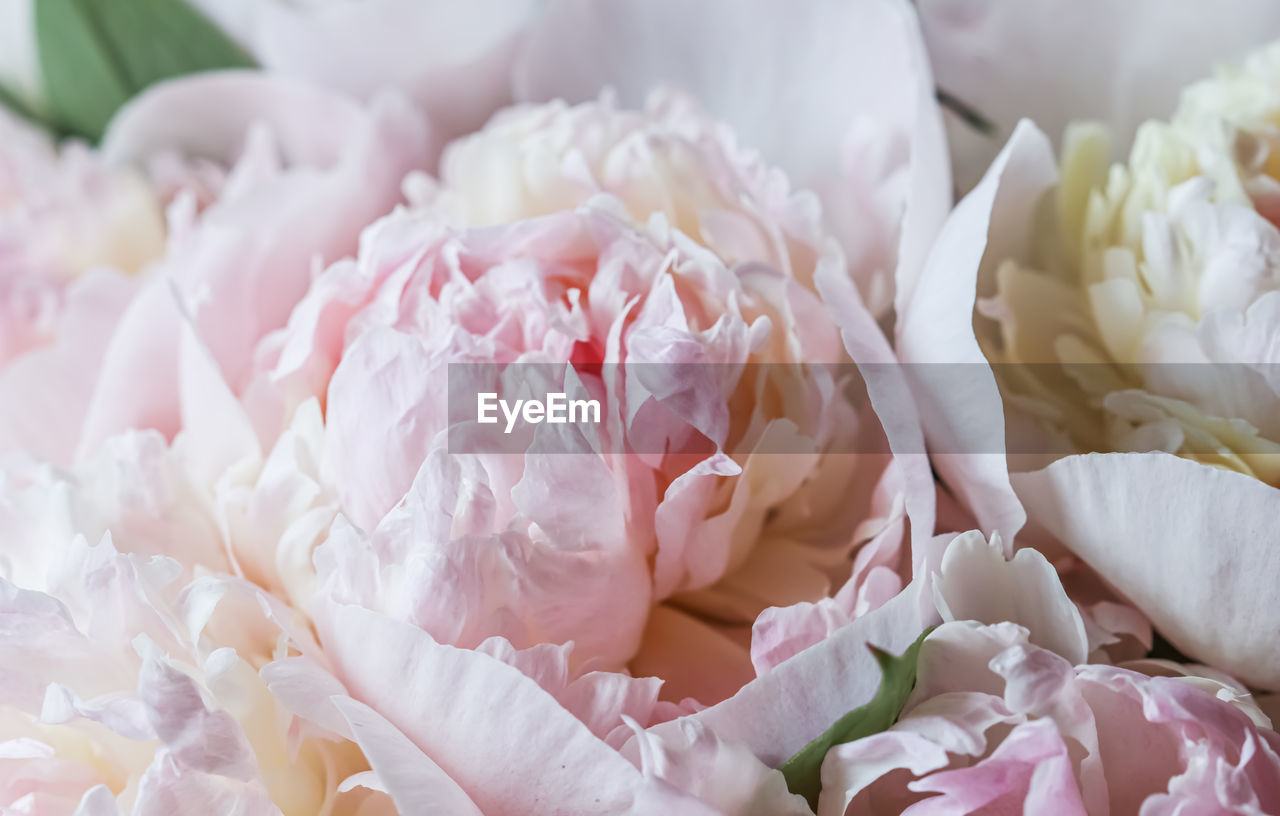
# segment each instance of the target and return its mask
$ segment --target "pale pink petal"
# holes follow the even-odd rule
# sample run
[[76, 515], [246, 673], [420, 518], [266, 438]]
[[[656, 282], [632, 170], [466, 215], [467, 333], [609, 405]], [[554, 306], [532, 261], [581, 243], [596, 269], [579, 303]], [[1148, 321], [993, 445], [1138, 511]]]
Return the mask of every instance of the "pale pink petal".
[[925, 543], [933, 533], [936, 521], [936, 490], [925, 447], [919, 403], [902, 374], [897, 356], [879, 327], [848, 281], [829, 265], [822, 265], [815, 275], [819, 292], [829, 313], [840, 329], [841, 337], [851, 359], [859, 364], [871, 403], [883, 427], [897, 466], [901, 470], [906, 513], [911, 520], [912, 566], [919, 566], [924, 556]]
[[93, 455], [112, 435], [130, 428], [153, 429], [170, 438], [178, 431], [181, 419], [178, 393], [178, 352], [182, 316], [172, 288], [166, 280], [156, 278], [145, 284], [123, 313], [113, 333], [104, 338], [103, 354], [97, 376], [90, 388], [72, 461], [83, 460]]
[[445, 813], [460, 816], [481, 816], [481, 811], [460, 787], [437, 765], [402, 733], [371, 708], [353, 699], [334, 697], [333, 703], [345, 718], [384, 789], [389, 793], [402, 813]]
[[432, 356], [421, 341], [411, 335], [391, 329], [378, 328], [361, 334], [347, 349], [330, 382], [326, 414], [327, 428], [321, 473], [334, 487], [344, 512], [361, 528], [372, 531], [384, 515], [406, 494], [437, 433], [447, 426], [441, 381], [447, 375], [440, 360]]
[[829, 751], [822, 767], [822, 787], [817, 816], [844, 816], [857, 795], [873, 782], [891, 771], [906, 769], [914, 776], [920, 776], [946, 766], [949, 760], [945, 749], [913, 733], [890, 731], [852, 742], [839, 745]]
[[70, 286], [54, 344], [29, 351], [0, 368], [0, 450], [23, 449], [43, 460], [65, 467], [72, 464], [85, 416], [111, 336], [136, 289], [135, 282], [109, 271], [92, 272]]
[[782, 775], [764, 764], [742, 745], [724, 741], [702, 724], [687, 720], [680, 723], [679, 730], [660, 735], [652, 731], [637, 731], [633, 748], [638, 751], [641, 768], [645, 774], [689, 795], [707, 806], [707, 811], [735, 816], [807, 816], [812, 813], [801, 797], [789, 793]]
[[195, 770], [186, 770], [171, 761], [162, 750], [139, 782], [137, 799], [132, 816], [171, 816], [184, 810], [190, 802], [198, 802], [210, 812], [233, 814], [237, 816], [283, 816], [281, 810], [275, 806], [260, 783], [255, 784]]
[[[731, 698], [689, 717], [712, 729], [721, 739], [742, 743], [768, 765], [778, 766], [847, 712], [869, 701], [879, 686], [880, 671], [868, 643], [899, 655], [917, 638], [926, 623], [920, 618], [917, 583], [888, 603], [845, 626], [820, 643], [800, 653], [747, 684]], [[655, 727], [661, 735], [678, 726], [674, 723]]]
[[331, 733], [348, 737], [353, 737], [350, 724], [332, 701], [347, 695], [346, 687], [322, 666], [310, 657], [292, 657], [274, 661], [263, 667], [260, 673], [272, 692], [285, 706]]
[[954, 692], [978, 692], [998, 696], [1003, 696], [1004, 682], [990, 667], [990, 662], [1010, 647], [1027, 642], [1028, 630], [1013, 623], [986, 625], [968, 621], [945, 623], [927, 637], [928, 648], [921, 651], [917, 667], [917, 681], [908, 704], [908, 709], [923, 701]]
[[114, 796], [106, 785], [98, 785], [86, 792], [77, 806], [74, 816], [119, 816], [119, 810]]
[[[129, 164], [174, 148], [183, 154], [203, 157], [230, 166], [241, 156], [247, 132], [256, 124], [267, 125], [288, 165], [328, 168], [340, 163], [345, 144], [361, 138], [361, 131], [367, 129], [366, 114], [359, 102], [304, 81], [248, 71], [222, 71], [181, 78], [153, 86], [118, 112], [103, 140], [102, 152], [109, 161]], [[325, 121], [326, 128], [314, 127], [317, 121]]]
[[908, 785], [913, 791], [938, 793], [943, 795], [926, 799], [903, 811], [904, 816], [962, 816], [989, 808], [996, 813], [1003, 809], [1049, 816], [1083, 816], [1087, 814], [1074, 779], [1066, 745], [1049, 721], [1037, 721], [1017, 726], [993, 754], [970, 767], [936, 773]]
[[[822, 771], [823, 788], [818, 810], [819, 816], [843, 816], [856, 799], [852, 812], [862, 814], [870, 797], [863, 792], [891, 771], [905, 769], [918, 778], [952, 763], [952, 755], [979, 756], [987, 750], [986, 732], [995, 725], [1019, 720], [1006, 709], [999, 698], [984, 694], [960, 692], [936, 697], [904, 712], [904, 716], [888, 731], [834, 747], [823, 762]], [[884, 798], [891, 795], [886, 786], [878, 786], [874, 792], [879, 806], [886, 806]], [[904, 795], [901, 807], [911, 798]]]
[[832, 598], [825, 598], [815, 602], [803, 602], [784, 607], [770, 607], [761, 612], [752, 626], [751, 661], [757, 674], [762, 675], [807, 648], [824, 640], [855, 617], [851, 611], [844, 609]]
[[256, 459], [262, 455], [256, 433], [248, 417], [220, 372], [216, 363], [197, 335], [195, 327], [184, 316], [179, 335], [179, 395], [181, 420], [186, 440], [184, 448], [193, 475], [209, 488], [232, 466], [246, 459]]
[[[640, 785], [640, 773], [530, 679], [513, 668], [480, 653], [437, 644], [422, 631], [374, 613], [350, 607], [333, 607], [321, 623], [322, 639], [350, 695], [379, 712], [455, 780], [485, 814], [570, 814], [626, 808]], [[500, 699], [504, 704], [498, 709], [491, 702]]]
[[[125, 316], [108, 350], [79, 449], [91, 452], [105, 437], [126, 427], [154, 427], [171, 434], [177, 427], [177, 326], [165, 299], [173, 287], [231, 388], [238, 393], [247, 386], [254, 348], [269, 331], [282, 327], [310, 282], [314, 264], [330, 262], [355, 252], [359, 231], [400, 201], [400, 183], [406, 171], [423, 165], [429, 139], [420, 117], [401, 100], [382, 96], [365, 108], [346, 98], [297, 82], [254, 73], [212, 73], [163, 83], [134, 100], [115, 118], [103, 151], [118, 161], [136, 160], [165, 149], [210, 156], [226, 162], [242, 156], [219, 200], [203, 211], [192, 226], [174, 238], [149, 287]], [[137, 382], [148, 383], [147, 391], [135, 394]]]

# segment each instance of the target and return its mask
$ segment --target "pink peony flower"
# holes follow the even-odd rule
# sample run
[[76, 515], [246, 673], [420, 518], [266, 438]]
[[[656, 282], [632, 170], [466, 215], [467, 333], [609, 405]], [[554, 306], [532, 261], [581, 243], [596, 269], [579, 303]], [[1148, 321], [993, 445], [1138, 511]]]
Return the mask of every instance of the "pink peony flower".
[[[323, 399], [325, 423], [321, 476], [343, 513], [315, 554], [317, 589], [310, 611], [326, 656], [279, 662], [266, 675], [293, 711], [359, 741], [374, 767], [367, 784], [387, 790], [406, 812], [433, 806], [463, 813], [567, 813], [593, 806], [607, 812], [805, 813], [806, 807], [752, 751], [723, 744], [712, 730], [691, 721], [663, 734], [643, 729], [733, 694], [754, 676], [745, 646], [750, 623], [763, 607], [824, 597], [854, 546], [879, 531], [886, 568], [910, 580], [913, 559], [902, 547], [910, 505], [913, 537], [926, 541], [933, 525], [933, 486], [921, 454], [907, 459], [872, 497], [887, 461], [884, 455], [823, 455], [824, 446], [884, 433], [868, 408], [845, 403], [817, 367], [799, 387], [789, 381], [804, 363], [845, 362], [850, 352], [882, 364], [893, 357], [848, 276], [840, 247], [824, 235], [805, 199], [685, 106], [624, 113], [606, 103], [569, 109], [553, 105], [504, 113], [485, 131], [449, 148], [439, 187], [413, 182], [418, 209], [394, 213], [365, 232], [359, 256], [326, 269], [280, 332], [261, 343], [252, 394], [273, 394], [284, 412], [312, 397]], [[444, 389], [450, 363], [551, 367], [551, 385], [603, 397], [606, 419], [589, 440], [543, 426], [531, 440], [571, 446], [578, 453], [450, 453], [451, 412]], [[708, 382], [638, 383], [624, 372], [659, 365], [714, 365], [731, 374]], [[483, 186], [495, 160], [515, 162], [527, 184], [499, 200]], [[653, 433], [677, 446], [694, 437], [710, 441], [710, 452], [654, 454]], [[675, 412], [657, 410], [662, 389], [689, 389], [697, 401]], [[480, 699], [495, 695], [537, 715], [507, 717]], [[394, 666], [409, 666], [416, 698], [404, 700]], [[683, 160], [689, 172], [651, 175], [647, 169]], [[494, 780], [493, 764], [512, 769], [508, 778]], [[919, 616], [904, 616], [904, 627], [919, 632]], [[780, 406], [758, 394], [791, 394]], [[891, 521], [855, 524], [884, 512]], [[449, 717], [433, 701], [450, 698]], [[770, 441], [789, 453], [766, 454]]]
[[[847, 712], [869, 702], [880, 680], [867, 643], [900, 654], [924, 627], [940, 623], [921, 646], [914, 689], [896, 723], [888, 730], [832, 747], [822, 763], [818, 813], [978, 813], [1006, 807], [1018, 812], [1135, 813], [1143, 802], [1157, 812], [1265, 812], [1278, 794], [1276, 739], [1264, 714], [1238, 682], [1206, 667], [1139, 659], [1117, 666], [1085, 660], [1121, 661], [1150, 647], [1140, 616], [1071, 601], [1051, 564], [1035, 549], [1004, 555], [1000, 541], [972, 533], [937, 537], [930, 545], [929, 569], [918, 572], [912, 584], [890, 601], [819, 637], [815, 643], [762, 673], [728, 701], [649, 728], [622, 749], [630, 756], [648, 741], [677, 746], [700, 733], [714, 733], [720, 763], [743, 753], [776, 768]], [[690, 774], [719, 765], [705, 752], [686, 754]], [[749, 762], [740, 763], [744, 778], [750, 774]]]
[[[273, 378], [326, 393], [323, 474], [355, 528], [331, 538], [325, 548], [344, 565], [332, 573], [345, 582], [356, 554], [384, 577], [352, 603], [405, 610], [439, 639], [468, 646], [497, 633], [523, 648], [544, 640], [577, 643], [576, 655], [613, 668], [648, 659], [642, 646], [646, 624], [663, 627], [660, 642], [694, 638], [709, 665], [737, 666], [701, 693], [724, 696], [750, 674], [744, 649], [674, 606], [649, 616], [653, 604], [678, 595], [686, 608], [747, 624], [764, 604], [824, 592], [825, 572], [850, 546], [852, 528], [840, 526], [841, 508], [829, 501], [856, 481], [840, 458], [820, 455], [835, 433], [849, 433], [853, 407], [825, 396], [821, 369], [793, 395], [803, 401], [782, 413], [754, 396], [756, 388], [789, 387], [801, 361], [839, 360], [844, 354], [817, 298], [781, 271], [755, 262], [728, 269], [717, 257], [660, 221], [638, 230], [606, 199], [569, 213], [462, 233], [410, 213], [389, 217], [368, 233], [360, 258], [328, 269], [296, 312], [288, 330], [264, 346]], [[599, 427], [598, 453], [447, 456], [448, 408], [441, 383], [451, 362], [509, 364], [566, 363], [586, 391], [604, 397], [607, 420]], [[680, 415], [659, 411], [652, 388], [609, 377], [613, 360], [626, 365], [701, 365], [727, 380], [693, 384], [702, 403]], [[711, 441], [711, 453], [653, 454], [647, 436], [657, 427], [677, 446], [693, 432]], [[770, 444], [787, 446], [790, 455], [751, 452]], [[428, 539], [407, 536], [409, 529], [436, 529]], [[408, 570], [420, 576], [411, 582], [392, 578]], [[673, 667], [697, 654], [670, 655]]]
[[900, 719], [887, 731], [841, 745], [829, 752], [822, 766], [823, 788], [818, 814], [901, 813], [905, 815], [986, 813], [1002, 809], [1023, 812], [1075, 814], [1118, 813], [1266, 813], [1280, 805], [1280, 740], [1240, 686], [1203, 678], [1151, 676], [1114, 665], [1077, 665], [1052, 650], [1028, 643], [1028, 629], [1008, 623], [990, 625], [956, 622], [944, 624], [927, 637], [920, 652], [916, 687]]
[[[883, 677], [871, 645], [899, 655], [922, 636], [913, 688], [874, 732], [823, 750], [817, 816], [863, 813], [1266, 814], [1280, 807], [1280, 739], [1246, 682], [1278, 688], [1265, 531], [1275, 511], [1274, 332], [1276, 52], [1190, 92], [1170, 125], [1144, 127], [1129, 165], [1111, 170], [1096, 130], [1072, 130], [1059, 174], [1047, 139], [1023, 124], [983, 180], [952, 214], [942, 123], [913, 5], [892, 0], [764, 4], [554, 0], [448, 8], [437, 3], [195, 0], [269, 69], [194, 76], [154, 86], [114, 120], [101, 150], [62, 148], [0, 117], [0, 811], [97, 816], [121, 813], [343, 814], [813, 816], [787, 761], [876, 693]], [[599, 404], [597, 422], [485, 425], [466, 400], [483, 390], [509, 398], [559, 393]], [[938, 2], [920, 4], [941, 65], [1022, 18]], [[1199, 362], [1244, 359], [1257, 377], [1249, 390], [1181, 389], [1148, 367], [1191, 354]], [[1106, 376], [1065, 381], [999, 367], [1040, 361], [1099, 363]], [[1213, 667], [1152, 659], [1153, 628]], [[1243, 34], [1226, 24], [1189, 53], [1188, 64]], [[1065, 455], [1021, 457], [1028, 438]], [[1053, 86], [1097, 92], [1092, 75]], [[994, 27], [951, 40], [964, 21]], [[1144, 20], [1141, 2], [1114, 32]]]

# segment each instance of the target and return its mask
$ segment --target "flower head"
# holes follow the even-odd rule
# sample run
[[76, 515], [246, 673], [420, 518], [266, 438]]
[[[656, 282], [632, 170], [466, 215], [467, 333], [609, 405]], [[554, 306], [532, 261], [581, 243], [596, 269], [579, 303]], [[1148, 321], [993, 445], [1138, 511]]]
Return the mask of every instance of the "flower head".
[[1280, 48], [1257, 53], [1240, 69], [1189, 87], [1170, 123], [1149, 122], [1139, 130], [1128, 163], [1106, 170], [1108, 150], [1104, 131], [1083, 125], [1067, 132], [1060, 184], [1045, 210], [1028, 256], [1006, 260], [996, 271], [994, 296], [980, 307], [1000, 328], [986, 343], [1012, 404], [1069, 439], [1068, 450], [1165, 450], [1244, 472], [1274, 484], [1280, 477], [1280, 426], [1276, 426], [1275, 356], [1266, 339], [1280, 314], [1280, 231], [1272, 221], [1279, 215], [1280, 165], [1275, 165], [1273, 121], [1279, 111]]

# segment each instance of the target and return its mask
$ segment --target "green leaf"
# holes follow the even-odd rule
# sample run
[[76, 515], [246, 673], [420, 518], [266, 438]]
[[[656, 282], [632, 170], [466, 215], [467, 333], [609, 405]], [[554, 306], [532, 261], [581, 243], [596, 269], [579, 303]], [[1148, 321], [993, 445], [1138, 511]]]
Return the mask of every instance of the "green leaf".
[[882, 678], [878, 691], [871, 701], [850, 711], [784, 763], [780, 769], [791, 792], [803, 796], [816, 811], [821, 785], [821, 766], [829, 750], [835, 746], [885, 731], [897, 720], [914, 686], [919, 649], [931, 628], [924, 631], [914, 643], [900, 656], [896, 657], [873, 646], [869, 646], [881, 670]]
[[131, 95], [132, 91], [111, 50], [95, 26], [83, 0], [36, 0], [34, 10], [35, 33], [50, 118], [58, 127], [94, 140], [100, 137], [113, 114]]
[[181, 0], [35, 0], [35, 32], [50, 121], [59, 129], [97, 141], [114, 114], [127, 100], [150, 85], [169, 78], [207, 70], [254, 67], [253, 61], [214, 25]]
[[253, 60], [213, 24], [181, 0], [80, 0], [92, 13], [98, 29], [109, 44], [130, 87], [135, 92], [162, 80], [195, 72], [228, 68], [255, 68]]

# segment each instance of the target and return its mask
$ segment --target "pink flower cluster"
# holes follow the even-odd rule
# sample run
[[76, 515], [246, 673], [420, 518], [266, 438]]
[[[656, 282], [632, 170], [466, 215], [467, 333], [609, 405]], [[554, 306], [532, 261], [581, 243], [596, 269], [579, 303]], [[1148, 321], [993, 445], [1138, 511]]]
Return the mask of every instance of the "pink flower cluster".
[[[1280, 12], [1265, 3], [1001, 4], [982, 0], [494, 2], [189, 0], [260, 65], [172, 78], [146, 88], [115, 113], [100, 144], [61, 139], [0, 108], [0, 814], [363, 816], [400, 813], [457, 816], [800, 816], [1022, 814], [1180, 816], [1280, 813], [1280, 533], [1280, 161], [1280, 45]], [[0, 14], [0, 85], [40, 112], [29, 2]], [[491, 425], [475, 412], [477, 394], [530, 401], [553, 393], [599, 410], [589, 423], [498, 411]]]

